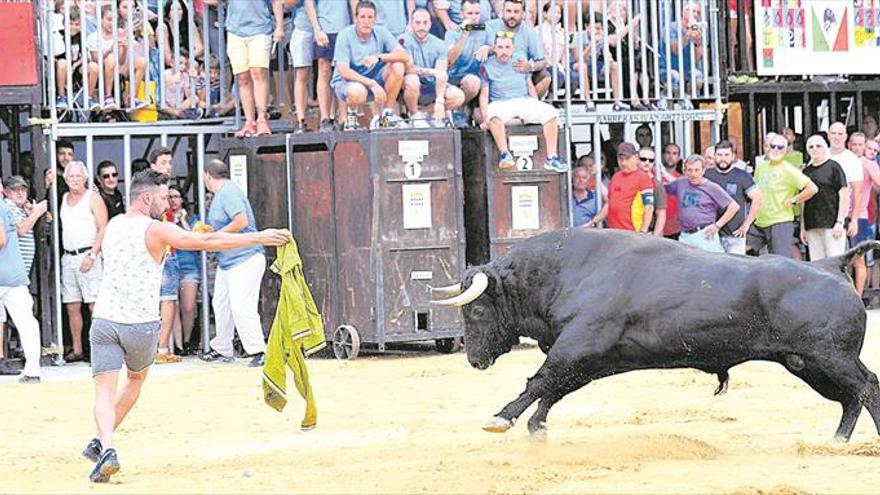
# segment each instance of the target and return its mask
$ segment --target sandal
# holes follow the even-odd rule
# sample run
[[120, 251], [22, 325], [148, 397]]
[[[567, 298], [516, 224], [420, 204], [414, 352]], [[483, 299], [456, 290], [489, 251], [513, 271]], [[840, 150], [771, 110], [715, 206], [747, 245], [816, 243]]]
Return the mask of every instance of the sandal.
[[181, 357], [174, 354], [168, 353], [157, 353], [154, 360], [155, 364], [163, 364], [178, 363], [182, 361]]
[[238, 131], [233, 135], [237, 138], [246, 138], [251, 137], [255, 135], [257, 131], [257, 125], [258, 124], [254, 123], [246, 124]]
[[82, 353], [75, 353], [71, 351], [66, 355], [64, 357], [65, 362], [68, 363], [80, 362], [84, 360], [84, 357]]
[[272, 133], [268, 121], [264, 119], [261, 119], [256, 122], [255, 131], [253, 135], [254, 136], [271, 135]]

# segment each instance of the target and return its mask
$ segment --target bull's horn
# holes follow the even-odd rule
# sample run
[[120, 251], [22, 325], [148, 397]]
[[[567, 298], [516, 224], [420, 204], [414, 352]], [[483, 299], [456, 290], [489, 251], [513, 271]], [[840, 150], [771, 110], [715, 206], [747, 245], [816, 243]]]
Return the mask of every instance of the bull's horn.
[[432, 294], [436, 294], [440, 296], [449, 297], [458, 295], [462, 292], [461, 283], [455, 284], [443, 287], [434, 287], [427, 285]]
[[447, 299], [431, 301], [431, 304], [439, 306], [451, 306], [460, 307], [472, 302], [485, 292], [488, 286], [488, 276], [484, 273], [480, 272], [474, 275], [471, 285], [463, 293]]

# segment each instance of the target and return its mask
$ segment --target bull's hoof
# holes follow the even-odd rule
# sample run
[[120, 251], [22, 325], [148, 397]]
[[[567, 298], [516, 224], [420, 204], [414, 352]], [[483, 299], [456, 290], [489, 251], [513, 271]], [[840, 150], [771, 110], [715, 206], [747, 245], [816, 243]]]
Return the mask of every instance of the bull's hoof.
[[495, 433], [503, 433], [507, 431], [514, 426], [514, 421], [498, 416], [496, 416], [489, 422], [483, 425], [482, 429], [485, 431]]
[[530, 438], [529, 436], [530, 441], [537, 443], [543, 443], [547, 441], [547, 429], [543, 426], [536, 429], [530, 430]]

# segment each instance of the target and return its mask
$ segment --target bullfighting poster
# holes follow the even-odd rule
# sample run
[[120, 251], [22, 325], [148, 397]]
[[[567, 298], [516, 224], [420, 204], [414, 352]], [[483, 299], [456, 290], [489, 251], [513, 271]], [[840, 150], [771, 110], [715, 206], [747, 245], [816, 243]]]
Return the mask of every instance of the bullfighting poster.
[[880, 38], [877, 33], [880, 28], [880, 0], [755, 0], [756, 55], [758, 63], [758, 74], [764, 76], [784, 75], [855, 74], [880, 74]]

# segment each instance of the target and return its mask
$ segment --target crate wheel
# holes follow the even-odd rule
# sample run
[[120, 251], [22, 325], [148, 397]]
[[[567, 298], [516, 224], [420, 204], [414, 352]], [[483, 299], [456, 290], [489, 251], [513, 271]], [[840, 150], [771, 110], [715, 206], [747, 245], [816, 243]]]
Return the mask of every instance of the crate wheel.
[[344, 360], [352, 360], [357, 358], [360, 348], [360, 337], [355, 327], [350, 325], [341, 325], [334, 330], [332, 337], [332, 347], [334, 355], [337, 359]]
[[462, 348], [462, 337], [455, 337], [453, 338], [446, 338], [436, 339], [435, 342], [436, 350], [440, 353], [447, 354], [459, 352]]

